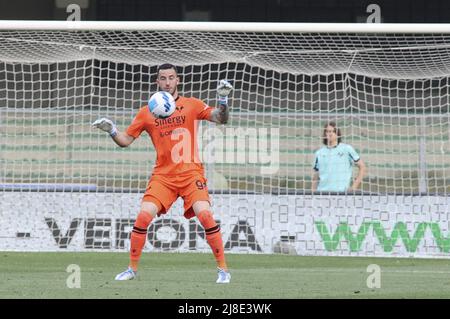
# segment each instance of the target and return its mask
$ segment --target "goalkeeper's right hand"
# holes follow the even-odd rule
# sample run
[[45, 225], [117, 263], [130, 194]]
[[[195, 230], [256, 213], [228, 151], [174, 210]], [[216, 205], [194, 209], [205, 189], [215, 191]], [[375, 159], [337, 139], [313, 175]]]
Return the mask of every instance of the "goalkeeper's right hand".
[[106, 118], [101, 118], [92, 123], [92, 127], [95, 127], [100, 129], [104, 131], [109, 133], [111, 137], [113, 137], [117, 135], [117, 129], [114, 123], [110, 120]]

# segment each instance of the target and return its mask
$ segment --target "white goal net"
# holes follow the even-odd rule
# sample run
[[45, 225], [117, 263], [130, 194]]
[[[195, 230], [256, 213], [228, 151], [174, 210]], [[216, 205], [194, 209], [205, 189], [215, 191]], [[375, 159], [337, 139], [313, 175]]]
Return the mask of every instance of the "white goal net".
[[[356, 25], [344, 32], [336, 26], [323, 31], [290, 27], [259, 30], [257, 25], [222, 27], [198, 30], [194, 24], [184, 24], [187, 28], [167, 28], [152, 22], [137, 29], [113, 26], [103, 29], [41, 27], [29, 30], [3, 27], [0, 33], [0, 213], [0, 250], [107, 249], [126, 250], [128, 234], [139, 208], [139, 202], [154, 164], [155, 152], [148, 137], [143, 134], [130, 148], [120, 149], [107, 135], [91, 128], [90, 123], [101, 116], [111, 118], [123, 131], [155, 90], [155, 72], [158, 65], [171, 62], [179, 67], [181, 95], [198, 97], [214, 107], [216, 100], [216, 87], [219, 79], [227, 79], [235, 86], [230, 98], [231, 111], [229, 124], [222, 126], [204, 122], [199, 139], [216, 216], [222, 222], [226, 246], [228, 250], [270, 252], [285, 251], [315, 255], [386, 255], [447, 256], [450, 246], [447, 241], [450, 181], [450, 32], [412, 32], [405, 26], [404, 31], [364, 32], [364, 27]], [[368, 166], [359, 194], [311, 194], [314, 152], [322, 145], [323, 125], [334, 120], [342, 130], [344, 142], [352, 145]], [[148, 250], [206, 250], [200, 225], [182, 218], [182, 205], [179, 201], [169, 213], [150, 228]]]

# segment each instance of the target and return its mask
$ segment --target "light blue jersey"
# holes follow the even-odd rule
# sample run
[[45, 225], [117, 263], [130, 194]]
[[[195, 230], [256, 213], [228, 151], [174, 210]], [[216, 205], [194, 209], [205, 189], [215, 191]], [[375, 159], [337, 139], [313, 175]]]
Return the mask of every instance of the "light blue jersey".
[[315, 152], [314, 170], [319, 172], [319, 178], [320, 178], [317, 190], [319, 191], [344, 192], [351, 186], [352, 176], [352, 167], [354, 163], [360, 160], [360, 157], [351, 145], [340, 143], [336, 146], [331, 148], [324, 146]]

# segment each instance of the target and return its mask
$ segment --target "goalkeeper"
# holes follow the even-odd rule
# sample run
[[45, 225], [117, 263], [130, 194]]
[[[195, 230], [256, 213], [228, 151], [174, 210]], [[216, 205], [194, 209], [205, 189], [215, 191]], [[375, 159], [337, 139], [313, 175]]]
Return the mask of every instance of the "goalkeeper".
[[[155, 166], [141, 203], [141, 207], [131, 234], [130, 260], [128, 269], [116, 276], [115, 280], [130, 280], [136, 277], [138, 265], [147, 236], [147, 230], [154, 217], [166, 213], [179, 196], [184, 200], [184, 216], [189, 219], [196, 216], [205, 230], [206, 239], [211, 248], [217, 263], [218, 271], [217, 283], [230, 283], [231, 276], [228, 270], [224, 254], [224, 249], [220, 227], [216, 222], [212, 214], [206, 180], [203, 166], [198, 157], [198, 148], [195, 134], [198, 124], [198, 120], [207, 120], [221, 124], [227, 123], [229, 115], [229, 110], [227, 106], [228, 96], [232, 88], [231, 84], [224, 80], [220, 81], [217, 90], [219, 103], [217, 107], [211, 107], [196, 98], [179, 96], [177, 87], [180, 81], [175, 65], [170, 64], [164, 64], [158, 67], [156, 82], [160, 90], [168, 92], [173, 96], [176, 102], [176, 111], [167, 119], [157, 119], [151, 114], [147, 105], [142, 107], [126, 131], [120, 132], [111, 120], [104, 118], [94, 121], [93, 126], [109, 133], [116, 144], [122, 147], [128, 147], [144, 130], [149, 134], [157, 153], [157, 157]], [[173, 155], [180, 152], [174, 152], [180, 143], [180, 137], [186, 146], [181, 159]]]
[[[342, 143], [342, 136], [341, 131], [337, 126], [335, 122], [329, 122], [324, 126], [323, 137], [323, 145], [319, 150], [315, 152], [314, 167], [314, 172], [312, 182], [312, 191], [339, 192], [353, 191], [359, 188], [366, 171], [366, 165], [351, 145]], [[357, 177], [352, 181], [352, 177], [353, 165], [358, 166], [359, 170]]]

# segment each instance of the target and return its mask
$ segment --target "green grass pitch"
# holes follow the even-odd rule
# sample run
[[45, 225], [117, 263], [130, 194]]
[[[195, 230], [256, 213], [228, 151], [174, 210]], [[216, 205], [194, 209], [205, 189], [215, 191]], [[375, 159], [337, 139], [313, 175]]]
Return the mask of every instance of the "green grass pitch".
[[[93, 252], [73, 253], [38, 253], [0, 252], [0, 298], [140, 298], [159, 299], [222, 298], [231, 299], [240, 298], [247, 299], [270, 298], [280, 299], [303, 298], [450, 298], [450, 260], [343, 257], [312, 257], [273, 255], [227, 254], [227, 258], [232, 274], [232, 282], [228, 285], [215, 284], [216, 276], [215, 263], [211, 254], [203, 253], [143, 253], [138, 280], [123, 282], [114, 282], [114, 275], [125, 269], [128, 259], [128, 253], [97, 253]], [[81, 270], [81, 288], [68, 288], [66, 282], [69, 274], [66, 270], [69, 264], [78, 264]], [[369, 275], [366, 267], [371, 264], [378, 264], [381, 268], [381, 288], [368, 288], [366, 282]]]

